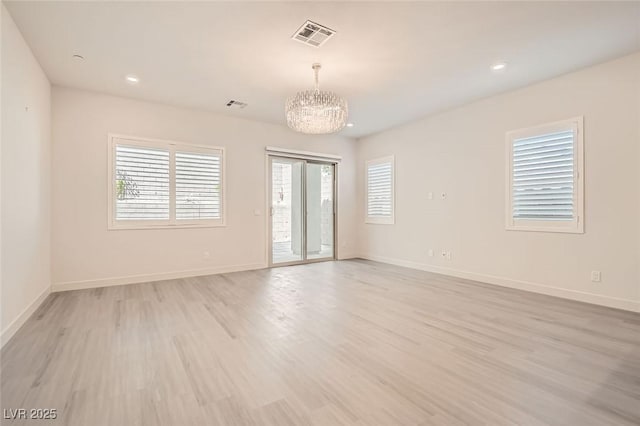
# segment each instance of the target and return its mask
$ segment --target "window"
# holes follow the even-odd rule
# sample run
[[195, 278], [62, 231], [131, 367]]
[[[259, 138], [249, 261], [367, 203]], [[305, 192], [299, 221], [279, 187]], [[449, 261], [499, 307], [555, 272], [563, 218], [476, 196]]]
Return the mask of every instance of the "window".
[[116, 220], [169, 220], [169, 197], [170, 193], [169, 176], [169, 151], [165, 150], [138, 146], [116, 145], [115, 189], [116, 207]]
[[572, 119], [507, 133], [506, 139], [508, 160], [507, 182], [506, 229], [513, 230], [583, 233], [583, 120], [579, 117]]
[[220, 153], [212, 153], [188, 151], [176, 151], [175, 155], [176, 175], [176, 220], [215, 220], [221, 218], [221, 164], [222, 158]]
[[224, 148], [196, 146], [179, 143], [111, 135], [110, 141], [109, 188], [109, 229], [208, 226], [224, 226]]
[[366, 162], [366, 187], [367, 191], [366, 214], [366, 223], [383, 224], [394, 224], [394, 156], [373, 160]]

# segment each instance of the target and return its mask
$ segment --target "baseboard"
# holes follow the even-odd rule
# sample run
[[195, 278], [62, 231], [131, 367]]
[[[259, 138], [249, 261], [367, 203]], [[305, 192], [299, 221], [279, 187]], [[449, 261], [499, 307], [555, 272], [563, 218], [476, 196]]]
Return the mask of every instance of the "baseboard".
[[235, 265], [199, 269], [178, 271], [150, 274], [143, 274], [117, 277], [113, 277], [89, 280], [75, 281], [56, 283], [52, 284], [52, 292], [56, 292], [94, 288], [158, 281], [164, 280], [186, 278], [191, 277], [244, 271], [262, 269], [267, 266], [262, 263], [253, 264]]
[[367, 254], [360, 254], [358, 257], [369, 260], [435, 273], [512, 288], [593, 304], [635, 312], [640, 312], [640, 301], [635, 301], [566, 289], [526, 281], [518, 280], [497, 276], [477, 273], [432, 265], [375, 255]]
[[0, 347], [3, 347], [13, 336], [40, 306], [51, 292], [51, 288], [48, 287], [39, 295], [1, 332], [0, 341]]
[[337, 260], [345, 260], [352, 259], [360, 257], [358, 254], [354, 253], [344, 253], [338, 252]]
[[[192, 277], [253, 270], [266, 268], [268, 266], [263, 263], [256, 263], [254, 264], [247, 264], [188, 270], [151, 274], [144, 274], [96, 279], [54, 283], [50, 291], [55, 292], [95, 288], [131, 284]], [[344, 255], [340, 255], [340, 260], [352, 259], [360, 256], [354, 254], [348, 254]]]

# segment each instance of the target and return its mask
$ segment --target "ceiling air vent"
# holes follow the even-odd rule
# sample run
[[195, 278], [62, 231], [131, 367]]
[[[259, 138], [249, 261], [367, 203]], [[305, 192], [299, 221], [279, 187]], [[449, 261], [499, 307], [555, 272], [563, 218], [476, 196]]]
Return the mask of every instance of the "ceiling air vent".
[[243, 109], [249, 105], [247, 103], [235, 100], [231, 100], [225, 105], [228, 107], [232, 107], [236, 108]]
[[320, 47], [331, 37], [335, 34], [335, 31], [329, 28], [309, 20], [308, 20], [293, 34], [292, 39], [302, 42], [302, 43], [316, 47]]

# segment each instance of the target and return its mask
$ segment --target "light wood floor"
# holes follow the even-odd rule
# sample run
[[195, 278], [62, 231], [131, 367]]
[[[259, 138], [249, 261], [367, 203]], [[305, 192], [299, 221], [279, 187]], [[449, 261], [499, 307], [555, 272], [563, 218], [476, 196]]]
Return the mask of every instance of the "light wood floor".
[[478, 424], [575, 425], [640, 425], [640, 315], [366, 261], [354, 260], [53, 294], [2, 351], [2, 408], [58, 408], [59, 417], [56, 422], [34, 421], [29, 424], [120, 425], [445, 425]]

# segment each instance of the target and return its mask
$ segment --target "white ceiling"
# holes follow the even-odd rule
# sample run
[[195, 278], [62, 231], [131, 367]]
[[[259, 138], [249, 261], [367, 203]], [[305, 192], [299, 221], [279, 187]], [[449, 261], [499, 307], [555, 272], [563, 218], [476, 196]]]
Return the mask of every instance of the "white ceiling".
[[[441, 110], [640, 50], [640, 2], [491, 2], [407, 2], [341, 2], [252, 3], [238, 2], [26, 2], [4, 2], [53, 84], [190, 107], [284, 124], [283, 106], [287, 96], [312, 86], [312, 62], [322, 62], [321, 87], [344, 95], [350, 103], [350, 120], [356, 124], [342, 133], [357, 138]], [[337, 30], [337, 34], [319, 49], [290, 40], [290, 36], [307, 18]], [[224, 105], [231, 98], [249, 103], [243, 110], [231, 110]], [[502, 59], [510, 64], [503, 73], [492, 72], [489, 65]], [[133, 73], [142, 79], [138, 86], [127, 85], [123, 76]], [[84, 55], [85, 61], [73, 60], [72, 54]]]

